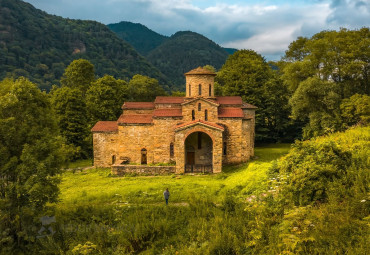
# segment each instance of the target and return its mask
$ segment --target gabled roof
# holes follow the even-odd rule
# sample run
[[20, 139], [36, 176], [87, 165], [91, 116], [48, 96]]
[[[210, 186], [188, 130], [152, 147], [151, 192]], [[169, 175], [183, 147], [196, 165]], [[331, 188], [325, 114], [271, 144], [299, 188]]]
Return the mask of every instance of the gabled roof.
[[182, 109], [180, 108], [163, 108], [161, 109], [155, 109], [153, 113], [153, 117], [182, 117]]
[[148, 124], [152, 123], [152, 114], [122, 114], [119, 118], [117, 122], [119, 123], [117, 124]]
[[205, 98], [201, 97], [197, 97], [193, 99], [191, 99], [182, 103], [182, 105], [185, 105], [189, 103], [193, 102], [197, 100], [202, 100], [209, 103], [214, 105], [216, 106], [220, 105], [218, 103], [212, 100]]
[[177, 97], [157, 96], [154, 102], [156, 104], [180, 104], [184, 101], [184, 97]]
[[218, 111], [218, 117], [220, 118], [224, 117], [235, 118], [242, 118], [244, 117], [243, 110], [240, 108], [219, 108]]
[[126, 102], [122, 105], [122, 109], [154, 109], [155, 106], [153, 102]]
[[197, 68], [192, 70], [184, 74], [187, 75], [201, 74], [204, 75], [211, 75], [216, 76], [216, 72], [215, 74], [214, 72], [204, 68], [200, 67]]
[[185, 128], [197, 125], [200, 125], [215, 129], [222, 131], [225, 129], [221, 126], [217, 124], [205, 121], [198, 119], [200, 120], [196, 120], [184, 123], [176, 126], [175, 130], [177, 131]]
[[257, 109], [259, 108], [251, 104], [247, 103], [243, 103], [243, 106], [240, 108], [247, 109]]
[[242, 98], [239, 96], [217, 96], [216, 99], [217, 103], [221, 104], [230, 105], [242, 105], [243, 103]]
[[116, 121], [98, 121], [91, 130], [93, 132], [114, 132], [118, 131], [118, 126]]

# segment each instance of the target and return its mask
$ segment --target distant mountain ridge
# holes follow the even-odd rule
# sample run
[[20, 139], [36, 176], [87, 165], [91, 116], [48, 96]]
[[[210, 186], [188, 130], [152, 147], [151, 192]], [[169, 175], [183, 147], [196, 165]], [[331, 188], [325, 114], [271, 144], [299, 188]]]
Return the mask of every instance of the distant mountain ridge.
[[180, 31], [169, 37], [160, 34], [152, 30], [141, 24], [123, 21], [116, 24], [110, 24], [107, 26], [120, 37], [129, 43], [139, 52], [144, 56], [156, 67], [172, 81], [175, 89], [184, 90], [185, 79], [183, 74], [188, 71], [199, 66], [211, 65], [218, 69], [224, 64], [229, 54], [232, 54], [238, 50], [230, 48], [223, 48], [218, 45], [201, 34], [189, 31]]
[[153, 50], [165, 41], [168, 37], [160, 34], [154, 31], [139, 23], [135, 23], [123, 21], [115, 24], [109, 24], [107, 25], [111, 30], [117, 34], [117, 36], [124, 40], [133, 46], [138, 52], [144, 56], [146, 56], [149, 52]]
[[163, 43], [148, 54], [147, 59], [174, 83], [174, 87], [180, 90], [184, 90], [185, 80], [184, 73], [199, 66], [211, 65], [218, 69], [224, 64], [229, 54], [225, 50], [215, 43], [207, 38], [197, 33], [189, 31], [182, 31], [176, 33]]
[[67, 65], [75, 59], [82, 58], [88, 59], [95, 67], [96, 73], [99, 77], [108, 74], [113, 75], [118, 78], [128, 79], [137, 74], [146, 75], [157, 79], [163, 84], [170, 84], [164, 75], [143, 57], [129, 44], [121, 39], [105, 25], [94, 21], [73, 20], [47, 14], [46, 12], [36, 9], [32, 5], [19, 0], [0, 0], [0, 79], [9, 76], [25, 76], [39, 84], [42, 89], [49, 90], [52, 84], [57, 84]]

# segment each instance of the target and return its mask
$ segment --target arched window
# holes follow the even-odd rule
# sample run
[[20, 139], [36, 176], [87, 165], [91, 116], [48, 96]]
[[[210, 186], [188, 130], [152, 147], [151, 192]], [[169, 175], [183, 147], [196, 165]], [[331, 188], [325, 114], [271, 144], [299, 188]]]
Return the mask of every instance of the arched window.
[[201, 111], [201, 103], [198, 103], [198, 111]]
[[208, 121], [208, 110], [206, 108], [205, 113], [205, 121]]
[[199, 96], [202, 95], [202, 86], [200, 83], [198, 87], [198, 92]]
[[141, 164], [146, 165], [147, 163], [147, 151], [144, 147], [142, 150], [141, 148]]
[[116, 155], [113, 155], [112, 158], [112, 164], [115, 164], [116, 160]]
[[209, 95], [211, 98], [212, 94], [212, 87], [210, 83], [209, 85]]
[[192, 120], [195, 120], [195, 112], [196, 111], [192, 110]]
[[189, 83], [189, 95], [188, 95], [190, 98], [191, 94], [191, 85]]
[[174, 144], [172, 143], [170, 143], [170, 157], [173, 157], [174, 155]]
[[223, 155], [227, 155], [227, 144], [225, 141], [223, 144]]

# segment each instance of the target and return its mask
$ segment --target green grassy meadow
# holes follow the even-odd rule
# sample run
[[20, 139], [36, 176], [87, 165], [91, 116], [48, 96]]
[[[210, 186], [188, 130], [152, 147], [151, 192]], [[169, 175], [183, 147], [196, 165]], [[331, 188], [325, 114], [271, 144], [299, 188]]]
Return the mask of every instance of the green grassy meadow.
[[[225, 166], [222, 173], [218, 174], [147, 176], [131, 176], [119, 177], [111, 175], [110, 169], [93, 169], [89, 161], [75, 162], [76, 168], [64, 172], [60, 186], [60, 200], [50, 212], [56, 219], [52, 238], [38, 240], [42, 254], [156, 254], [179, 255], [286, 254], [363, 254], [369, 251], [367, 239], [369, 235], [368, 174], [369, 128], [358, 128], [309, 141], [298, 142], [292, 146], [288, 144], [267, 145], [256, 148], [254, 158], [245, 164], [234, 166]], [[169, 188], [171, 193], [169, 206], [165, 205], [163, 194], [164, 188]], [[309, 200], [313, 196], [305, 196], [316, 189], [324, 192], [316, 192], [317, 200]], [[301, 182], [294, 180], [298, 175], [304, 184], [300, 186]]]
[[[175, 204], [188, 202], [189, 196], [193, 196], [207, 198], [216, 203], [220, 202], [223, 198], [226, 192], [230, 191], [241, 199], [254, 193], [259, 193], [267, 186], [262, 184], [267, 181], [267, 172], [272, 163], [272, 161], [287, 153], [290, 147], [290, 144], [274, 144], [255, 149], [255, 158], [247, 163], [242, 165], [224, 167], [223, 173], [217, 174], [193, 175], [140, 176], [117, 177], [111, 175], [109, 168], [88, 169], [81, 171], [66, 171], [63, 175], [62, 182], [60, 186], [61, 193], [59, 207], [68, 207], [72, 205], [101, 205], [113, 203], [121, 203], [122, 205], [149, 204], [154, 205], [158, 203], [163, 204], [163, 190], [168, 187], [171, 193], [170, 203]], [[91, 165], [91, 161], [83, 161], [71, 165], [79, 167]]]

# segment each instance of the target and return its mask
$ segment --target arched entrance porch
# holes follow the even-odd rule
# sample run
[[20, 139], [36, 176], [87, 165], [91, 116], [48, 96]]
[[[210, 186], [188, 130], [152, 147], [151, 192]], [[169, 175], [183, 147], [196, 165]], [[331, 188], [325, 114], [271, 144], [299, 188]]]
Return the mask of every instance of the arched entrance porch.
[[213, 142], [211, 137], [205, 132], [198, 131], [189, 134], [186, 138], [184, 142], [185, 154], [185, 173], [200, 172], [213, 172]]

